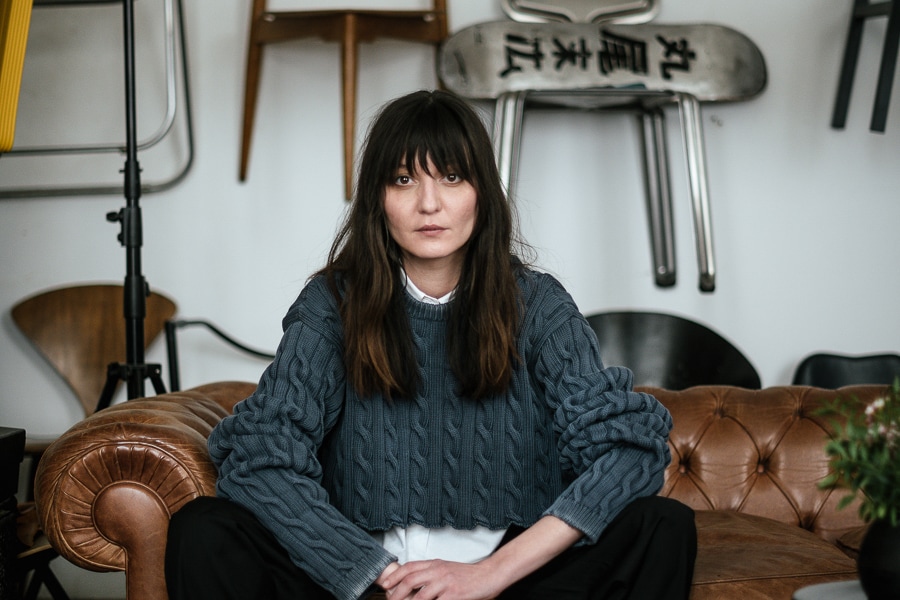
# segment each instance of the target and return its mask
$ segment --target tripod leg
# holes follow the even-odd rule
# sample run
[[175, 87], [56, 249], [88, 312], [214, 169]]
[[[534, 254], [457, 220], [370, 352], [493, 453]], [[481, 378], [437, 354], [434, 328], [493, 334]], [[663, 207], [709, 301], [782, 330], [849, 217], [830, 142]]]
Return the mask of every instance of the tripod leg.
[[115, 391], [118, 384], [123, 378], [121, 365], [112, 362], [108, 367], [107, 372], [107, 378], [96, 408], [95, 413], [110, 406]]
[[156, 393], [157, 394], [165, 394], [166, 392], [165, 386], [162, 379], [160, 365], [156, 364], [147, 365], [147, 375], [150, 379]]

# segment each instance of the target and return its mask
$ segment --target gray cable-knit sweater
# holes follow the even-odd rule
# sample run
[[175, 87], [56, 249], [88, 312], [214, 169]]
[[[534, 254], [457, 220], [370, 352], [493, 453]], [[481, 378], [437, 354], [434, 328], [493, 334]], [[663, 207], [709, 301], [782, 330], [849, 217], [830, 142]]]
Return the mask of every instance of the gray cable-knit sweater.
[[298, 566], [341, 600], [362, 598], [380, 573], [394, 558], [366, 533], [414, 523], [430, 527], [451, 526], [455, 528], [529, 526], [546, 514], [553, 515], [585, 533], [583, 543], [593, 543], [627, 502], [659, 491], [669, 456], [666, 440], [671, 426], [670, 414], [651, 396], [632, 391], [632, 375], [626, 368], [602, 366], [595, 336], [566, 291], [552, 276], [523, 269], [519, 279], [525, 306], [519, 344], [521, 359], [506, 394], [479, 401], [457, 397], [445, 352], [446, 306], [423, 304], [407, 296], [407, 309], [417, 351], [422, 384], [415, 400], [384, 401], [381, 397], [360, 398], [346, 381], [342, 359], [342, 328], [335, 300], [322, 277], [311, 280], [284, 318], [284, 335], [273, 363], [263, 374], [257, 390], [216, 427], [209, 439], [210, 454], [219, 469], [218, 494], [250, 509], [273, 532]]

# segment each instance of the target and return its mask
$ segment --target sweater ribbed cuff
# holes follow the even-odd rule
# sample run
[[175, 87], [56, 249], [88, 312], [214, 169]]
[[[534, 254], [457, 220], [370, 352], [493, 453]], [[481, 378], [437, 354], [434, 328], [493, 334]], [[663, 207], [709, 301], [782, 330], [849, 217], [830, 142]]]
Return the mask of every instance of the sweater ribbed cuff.
[[342, 581], [338, 583], [334, 590], [335, 595], [341, 600], [361, 600], [367, 598], [374, 593], [380, 590], [374, 583], [387, 566], [397, 559], [391, 555], [387, 553], [380, 561], [369, 566], [360, 565], [355, 569]]

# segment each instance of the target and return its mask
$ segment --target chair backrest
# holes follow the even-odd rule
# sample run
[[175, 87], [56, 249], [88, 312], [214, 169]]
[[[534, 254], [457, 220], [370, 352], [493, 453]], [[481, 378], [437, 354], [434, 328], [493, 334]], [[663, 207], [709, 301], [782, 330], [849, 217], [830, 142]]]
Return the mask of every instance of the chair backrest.
[[210, 321], [205, 319], [175, 319], [165, 322], [165, 333], [170, 381], [170, 392], [181, 390], [177, 335], [178, 329], [187, 327], [200, 326], [205, 328], [230, 346], [248, 355], [271, 362], [275, 357], [274, 353], [249, 346], [226, 332]]
[[[19, 302], [12, 308], [12, 317], [15, 324], [63, 378], [82, 404], [86, 415], [94, 413], [106, 382], [107, 366], [111, 363], [124, 363], [126, 358], [126, 322], [124, 316], [124, 290], [122, 285], [98, 284], [66, 287], [43, 292]], [[151, 293], [146, 300], [147, 313], [144, 322], [145, 346], [149, 346], [162, 331], [165, 322], [175, 314], [176, 306], [172, 300], [158, 293]]]
[[832, 389], [848, 385], [869, 384], [891, 384], [896, 377], [900, 377], [900, 355], [887, 353], [882, 354], [850, 355], [823, 353], [816, 353], [808, 356], [801, 361], [795, 370], [792, 382], [795, 385], [806, 385]]
[[502, 6], [505, 13], [513, 20], [521, 22], [540, 22], [555, 21], [585, 23], [604, 21], [626, 23], [634, 23], [650, 21], [658, 12], [658, 0], [556, 0], [550, 1], [520, 0], [502, 0]]
[[656, 312], [618, 311], [595, 314], [586, 318], [597, 336], [600, 346], [601, 358], [606, 366], [619, 365], [627, 367], [634, 372], [635, 385], [660, 387], [672, 390], [679, 390], [698, 385], [731, 385], [758, 390], [762, 385], [757, 371], [740, 350], [722, 336], [702, 324], [678, 316]]

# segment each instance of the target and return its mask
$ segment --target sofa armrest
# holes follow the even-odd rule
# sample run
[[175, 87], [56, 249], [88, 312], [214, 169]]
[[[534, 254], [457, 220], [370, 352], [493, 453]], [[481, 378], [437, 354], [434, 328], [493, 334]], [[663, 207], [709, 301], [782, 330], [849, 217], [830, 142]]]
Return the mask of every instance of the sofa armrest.
[[215, 493], [216, 470], [208, 456], [207, 438], [215, 424], [228, 415], [233, 404], [248, 396], [256, 388], [253, 383], [227, 382], [122, 403], [92, 415], [74, 426], [53, 443], [43, 455], [36, 475], [35, 494], [39, 516], [45, 533], [58, 552], [76, 565], [95, 571], [125, 570], [128, 600], [166, 599], [163, 566], [168, 522], [171, 515], [192, 498]]

